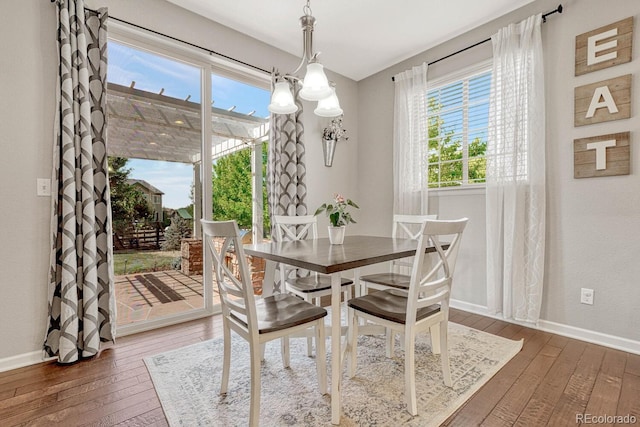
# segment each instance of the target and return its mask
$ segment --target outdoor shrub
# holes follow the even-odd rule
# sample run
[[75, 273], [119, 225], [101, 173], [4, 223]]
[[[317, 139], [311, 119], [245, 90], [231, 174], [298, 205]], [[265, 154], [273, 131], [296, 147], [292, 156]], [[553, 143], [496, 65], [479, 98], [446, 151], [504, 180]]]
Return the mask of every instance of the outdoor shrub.
[[190, 237], [191, 233], [191, 222], [177, 215], [171, 219], [171, 223], [165, 232], [165, 242], [162, 243], [161, 248], [163, 250], [179, 250], [181, 247], [181, 239]]
[[180, 270], [181, 269], [182, 259], [180, 256], [179, 257], [175, 257], [171, 262], [171, 267], [176, 270]]

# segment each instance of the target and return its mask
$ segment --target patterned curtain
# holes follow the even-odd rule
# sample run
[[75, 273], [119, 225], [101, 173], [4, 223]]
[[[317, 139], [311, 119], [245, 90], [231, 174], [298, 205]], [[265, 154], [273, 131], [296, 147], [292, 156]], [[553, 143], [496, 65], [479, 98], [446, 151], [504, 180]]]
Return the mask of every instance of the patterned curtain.
[[541, 13], [519, 23], [506, 26], [493, 36], [493, 72], [489, 120], [486, 178], [487, 266], [487, 308], [494, 314], [501, 313], [505, 318], [534, 323], [538, 321], [542, 302], [545, 250], [545, 214], [546, 204], [545, 181], [545, 123], [544, 72], [541, 33]]
[[[267, 185], [269, 212], [271, 219], [275, 215], [307, 215], [306, 199], [307, 195], [304, 135], [304, 126], [302, 121], [303, 107], [299, 95], [300, 85], [296, 81], [291, 85], [298, 111], [292, 114], [270, 114], [270, 138], [268, 150], [267, 179]], [[277, 234], [272, 222], [271, 236], [274, 240]], [[272, 75], [272, 86], [275, 82], [275, 71]], [[279, 287], [276, 283], [274, 291], [278, 291]]]
[[113, 341], [115, 331], [115, 302], [113, 288], [113, 262], [109, 190], [107, 171], [106, 130], [106, 88], [107, 50], [106, 9], [96, 12], [85, 10], [83, 0], [58, 0], [58, 22], [59, 70], [53, 172], [54, 195], [52, 199], [52, 243], [49, 294], [49, 320], [43, 349], [48, 356], [57, 356], [60, 363], [69, 363], [98, 354], [101, 341]]

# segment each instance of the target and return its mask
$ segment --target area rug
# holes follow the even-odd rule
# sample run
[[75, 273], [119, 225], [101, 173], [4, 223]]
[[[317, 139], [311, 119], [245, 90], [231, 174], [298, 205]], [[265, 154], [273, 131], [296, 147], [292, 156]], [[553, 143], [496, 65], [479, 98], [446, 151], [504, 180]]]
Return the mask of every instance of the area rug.
[[[407, 413], [404, 401], [404, 355], [397, 339], [394, 358], [385, 358], [385, 341], [383, 336], [360, 336], [358, 343], [358, 367], [354, 378], [343, 377], [341, 426], [438, 426], [466, 401], [522, 348], [522, 341], [513, 341], [449, 322], [450, 359], [453, 383], [453, 389], [443, 385], [440, 357], [432, 355], [429, 334], [419, 335], [416, 340], [416, 383], [419, 414], [413, 417]], [[144, 359], [170, 426], [244, 426], [248, 424], [250, 389], [249, 348], [245, 340], [232, 334], [232, 351], [229, 387], [226, 395], [219, 395], [223, 346], [222, 338], [207, 341], [153, 356]], [[306, 356], [306, 339], [291, 339], [291, 368], [283, 369], [279, 341], [268, 342], [261, 371], [262, 381], [260, 419], [261, 426], [331, 426], [330, 395], [320, 395], [316, 377], [315, 358]], [[327, 367], [329, 380], [331, 371], [328, 360]]]

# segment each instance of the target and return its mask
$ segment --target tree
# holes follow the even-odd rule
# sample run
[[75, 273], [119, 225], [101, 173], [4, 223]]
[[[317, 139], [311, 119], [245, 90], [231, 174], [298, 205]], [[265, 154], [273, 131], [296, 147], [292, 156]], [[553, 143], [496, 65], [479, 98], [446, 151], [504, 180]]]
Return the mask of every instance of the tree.
[[161, 245], [162, 251], [177, 250], [181, 249], [181, 242], [183, 238], [190, 237], [192, 226], [189, 220], [183, 218], [176, 214], [171, 219], [171, 223], [165, 233], [165, 240]]
[[[236, 219], [240, 228], [252, 228], [252, 186], [251, 163], [251, 149], [244, 149], [225, 156], [217, 160], [213, 165], [213, 220], [225, 220]], [[263, 204], [264, 230], [269, 231], [269, 223], [266, 188], [266, 168], [267, 146], [265, 142], [262, 146], [263, 166]]]
[[110, 192], [112, 215], [113, 228], [116, 233], [121, 234], [133, 225], [135, 221], [145, 221], [150, 219], [152, 215], [152, 209], [147, 200], [142, 192], [133, 186], [127, 183], [131, 169], [126, 167], [128, 159], [124, 157], [109, 157], [108, 160]]
[[[453, 130], [444, 133], [445, 124], [439, 113], [443, 106], [437, 103], [435, 98], [428, 98], [428, 108], [431, 113], [428, 120], [429, 151], [428, 158], [428, 177], [429, 187], [448, 186], [458, 186], [462, 184], [463, 178], [463, 149], [461, 137], [456, 135]], [[468, 145], [468, 181], [473, 182], [484, 182], [486, 174], [486, 142], [477, 137]]]

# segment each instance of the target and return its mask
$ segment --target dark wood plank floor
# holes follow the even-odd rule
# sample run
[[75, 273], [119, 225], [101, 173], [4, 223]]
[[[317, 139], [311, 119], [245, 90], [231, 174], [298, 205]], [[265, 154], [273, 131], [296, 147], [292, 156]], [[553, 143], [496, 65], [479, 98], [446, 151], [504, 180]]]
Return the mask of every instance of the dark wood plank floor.
[[[452, 309], [452, 321], [512, 339], [524, 339], [523, 349], [462, 407], [445, 422], [446, 426], [548, 426], [578, 425], [576, 414], [635, 416], [640, 426], [640, 356], [595, 345]], [[219, 316], [209, 318], [118, 339], [114, 348], [104, 350], [97, 357], [68, 366], [46, 363], [0, 373], [0, 426], [5, 427], [17, 425], [42, 426], [60, 425], [69, 426], [111, 426], [116, 425], [139, 426], [167, 426], [166, 421], [142, 357], [221, 336], [221, 322]]]

